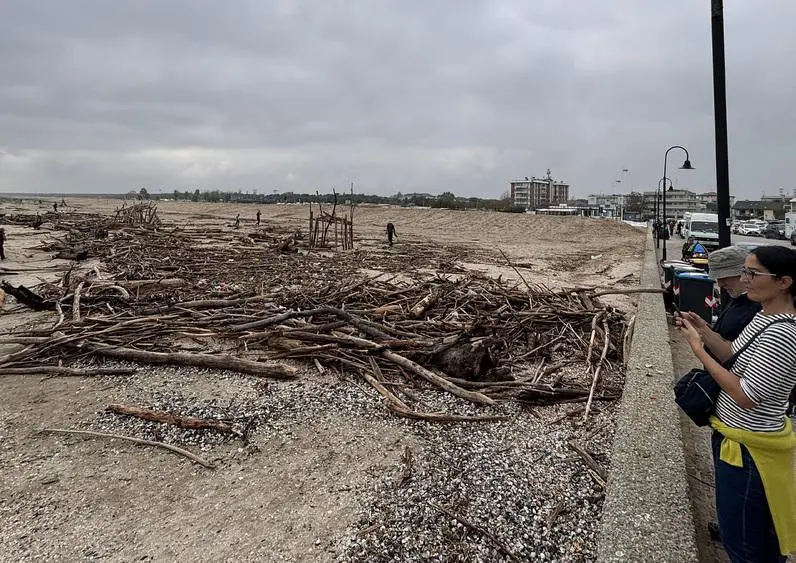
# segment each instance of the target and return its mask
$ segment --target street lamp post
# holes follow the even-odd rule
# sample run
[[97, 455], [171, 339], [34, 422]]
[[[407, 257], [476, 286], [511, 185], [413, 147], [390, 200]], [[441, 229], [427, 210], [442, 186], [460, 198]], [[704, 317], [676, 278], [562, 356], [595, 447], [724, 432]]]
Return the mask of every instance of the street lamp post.
[[[620, 194], [620, 217], [619, 215], [620, 220], [624, 220], [625, 202], [625, 194]], [[629, 169], [623, 168], [621, 171], [621, 179], [617, 179], [616, 182], [617, 184], [621, 183], [623, 179], [625, 179], [626, 175], [629, 173]], [[632, 192], [632, 185], [631, 190]]]
[[[661, 192], [666, 189], [665, 181], [669, 180], [669, 190], [673, 189], [672, 181], [668, 178], [660, 178], [655, 194], [655, 210], [654, 219], [656, 223], [658, 223], [654, 230], [654, 235], [656, 239], [656, 248], [660, 248], [660, 234], [662, 221], [660, 219], [660, 214]], [[665, 238], [664, 240], [664, 248], [665, 246]], [[664, 186], [661, 186], [662, 182]]]
[[[684, 163], [680, 168], [686, 170], [692, 170], [694, 169], [690, 161], [688, 151], [684, 147], [677, 145], [671, 147], [665, 152], [663, 174], [663, 179], [666, 179], [667, 161], [669, 152], [674, 149], [679, 149], [684, 151], [686, 157]], [[665, 186], [662, 192], [662, 212], [664, 225], [666, 221], [666, 191]], [[662, 255], [664, 262], [667, 258], [666, 242], [664, 240]], [[670, 185], [670, 190], [674, 187]]]

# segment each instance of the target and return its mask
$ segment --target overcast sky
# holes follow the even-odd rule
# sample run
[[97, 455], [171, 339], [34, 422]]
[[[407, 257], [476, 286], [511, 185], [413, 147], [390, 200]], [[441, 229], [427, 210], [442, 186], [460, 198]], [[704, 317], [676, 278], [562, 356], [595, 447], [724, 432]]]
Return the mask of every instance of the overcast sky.
[[[710, 0], [270, 0], [23, 0], [4, 3], [0, 20], [0, 192], [122, 192], [145, 185], [153, 193], [199, 188], [266, 192], [344, 189], [353, 181], [357, 191], [384, 194], [418, 191], [499, 197], [510, 180], [552, 171], [554, 177], [571, 183], [573, 195], [651, 188], [662, 175], [664, 151], [673, 143], [687, 146], [696, 171], [672, 173], [677, 186], [702, 192], [715, 190]], [[796, 189], [796, 37], [794, 0], [735, 0], [725, 3], [731, 191], [737, 197], [755, 197]], [[682, 164], [683, 154], [673, 150], [669, 159], [672, 169]]]

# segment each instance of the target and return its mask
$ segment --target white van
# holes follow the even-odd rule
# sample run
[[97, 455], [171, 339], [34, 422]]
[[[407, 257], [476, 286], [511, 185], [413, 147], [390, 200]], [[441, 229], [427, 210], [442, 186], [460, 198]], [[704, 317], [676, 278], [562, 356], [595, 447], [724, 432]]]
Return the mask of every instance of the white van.
[[791, 240], [791, 236], [796, 228], [796, 212], [789, 212], [785, 214], [785, 236], [786, 240]]
[[718, 229], [719, 223], [717, 214], [709, 213], [691, 213], [687, 216], [682, 232], [684, 237], [693, 237], [709, 250], [718, 248], [719, 244]]

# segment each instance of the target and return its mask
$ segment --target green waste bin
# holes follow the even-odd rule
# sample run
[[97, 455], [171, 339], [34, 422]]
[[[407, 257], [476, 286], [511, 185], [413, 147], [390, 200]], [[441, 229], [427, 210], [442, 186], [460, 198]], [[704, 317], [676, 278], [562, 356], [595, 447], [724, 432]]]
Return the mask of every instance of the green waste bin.
[[675, 273], [674, 293], [676, 306], [679, 310], [685, 312], [691, 311], [697, 313], [708, 323], [712, 323], [714, 312], [718, 307], [718, 302], [714, 294], [714, 281], [705, 273], [684, 271]]

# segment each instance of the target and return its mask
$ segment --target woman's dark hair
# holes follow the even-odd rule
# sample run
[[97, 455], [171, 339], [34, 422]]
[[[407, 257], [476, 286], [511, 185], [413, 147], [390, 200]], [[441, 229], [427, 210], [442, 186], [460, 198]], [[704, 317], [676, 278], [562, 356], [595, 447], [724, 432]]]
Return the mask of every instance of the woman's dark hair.
[[755, 248], [749, 252], [756, 257], [762, 266], [771, 273], [779, 277], [787, 276], [792, 278], [793, 282], [789, 288], [791, 295], [796, 296], [796, 252], [785, 246], [773, 245], [764, 245]]

